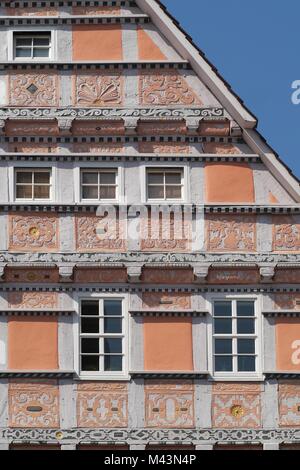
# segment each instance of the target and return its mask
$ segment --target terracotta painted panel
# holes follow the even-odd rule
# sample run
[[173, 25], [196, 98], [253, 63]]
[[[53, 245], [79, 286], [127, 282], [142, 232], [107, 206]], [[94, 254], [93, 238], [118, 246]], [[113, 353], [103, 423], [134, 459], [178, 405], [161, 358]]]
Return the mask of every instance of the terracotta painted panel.
[[[248, 164], [238, 163], [211, 163], [205, 165], [205, 179], [206, 201], [211, 203], [220, 202], [226, 202], [239, 203], [246, 202], [251, 203], [255, 202], [253, 172]], [[208, 152], [212, 154], [216, 152]]]
[[55, 283], [59, 282], [59, 276], [58, 269], [52, 268], [54, 269], [44, 269], [16, 268], [18, 269], [10, 268], [6, 268], [5, 273], [5, 279], [7, 282], [30, 283], [37, 283], [35, 282], [44, 283]]
[[59, 78], [57, 74], [51, 73], [46, 74], [41, 72], [33, 73], [16, 72], [9, 76], [9, 104], [13, 106], [26, 106], [49, 107], [58, 105], [59, 89]]
[[289, 293], [280, 293], [274, 294], [274, 307], [275, 309], [290, 310], [298, 310], [300, 306], [300, 294], [299, 294], [291, 292]]
[[299, 218], [291, 216], [273, 216], [273, 251], [286, 252], [300, 252], [300, 227]]
[[282, 371], [300, 371], [300, 323], [299, 319], [283, 319], [279, 318], [281, 319], [276, 319], [276, 348], [277, 366], [277, 370]]
[[261, 428], [261, 408], [260, 385], [251, 384], [217, 383], [213, 385], [212, 410], [212, 424], [214, 428]]
[[203, 136], [229, 136], [230, 134], [230, 123], [228, 120], [227, 122], [215, 123], [217, 122], [211, 123], [213, 122], [201, 122], [199, 128], [199, 134]]
[[142, 217], [141, 226], [141, 251], [160, 251], [183, 252], [188, 251], [190, 246], [191, 225], [187, 217], [185, 220], [183, 214], [181, 218], [175, 216], [173, 212], [168, 215], [159, 214], [155, 215], [151, 214], [148, 219]]
[[12, 143], [14, 144], [9, 144], [9, 152], [26, 153], [35, 154], [56, 153], [58, 149], [57, 144], [47, 144], [37, 143], [39, 144], [31, 143]]
[[42, 215], [35, 215], [19, 214], [9, 214], [9, 249], [17, 251], [27, 250], [28, 251], [37, 251], [41, 252], [56, 251], [59, 246], [58, 223], [58, 219], [57, 215], [44, 214]]
[[161, 383], [158, 381], [145, 381], [145, 423], [146, 427], [161, 428], [188, 428], [194, 426], [194, 389], [191, 381], [173, 381]]
[[161, 135], [186, 134], [187, 130], [185, 121], [168, 121], [166, 122], [153, 121], [149, 122], [140, 122], [138, 125], [138, 133], [141, 134], [154, 136]]
[[114, 143], [79, 143], [81, 144], [77, 143], [73, 145], [73, 152], [76, 153], [83, 153], [104, 154], [118, 154], [124, 152], [124, 144]]
[[140, 104], [145, 105], [202, 105], [202, 101], [200, 99], [187, 83], [184, 77], [177, 72], [159, 71], [155, 72], [153, 71], [150, 75], [148, 71], [140, 74], [139, 88]]
[[110, 107], [114, 105], [121, 105], [123, 101], [123, 85], [124, 77], [117, 74], [102, 72], [97, 73], [88, 73], [90, 74], [79, 73], [73, 77], [73, 102], [74, 106], [97, 107]]
[[8, 368], [14, 370], [58, 370], [58, 326], [57, 319], [53, 318], [31, 317], [22, 317], [20, 318], [12, 318], [8, 320]]
[[188, 319], [172, 319], [157, 318], [153, 319], [144, 319], [144, 360], [145, 370], [170, 371], [174, 370], [183, 371], [193, 370], [192, 335], [192, 321]]
[[9, 382], [9, 426], [21, 428], [59, 428], [59, 391], [56, 381], [48, 380], [42, 381], [33, 379], [29, 382], [20, 379]]
[[204, 153], [211, 154], [235, 155], [241, 154], [241, 150], [236, 146], [232, 144], [216, 143], [212, 142], [214, 143], [206, 143], [203, 145], [204, 151]]
[[99, 16], [104, 15], [102, 16], [111, 15], [120, 15], [121, 13], [121, 8], [116, 6], [74, 6], [72, 10], [74, 15], [85, 16], [83, 15], [95, 16]]
[[[75, 219], [76, 223], [76, 246], [79, 251], [126, 251], [125, 229], [124, 222], [118, 220], [114, 223], [110, 224], [110, 232], [105, 230], [109, 219], [106, 219], [92, 215], [77, 215]], [[105, 231], [102, 233], [102, 228]]]
[[289, 284], [293, 283], [292, 284], [296, 283], [296, 284], [300, 283], [300, 269], [293, 269], [289, 268], [288, 270], [284, 269], [277, 269], [275, 275], [274, 281], [278, 283]]
[[76, 268], [75, 271], [75, 282], [82, 283], [122, 283], [127, 281], [127, 269], [108, 269], [86, 268]]
[[227, 215], [229, 216], [209, 215], [206, 220], [206, 235], [207, 251], [225, 252], [251, 252], [256, 251], [256, 220], [255, 216]]
[[56, 16], [58, 15], [58, 11], [56, 8], [50, 7], [39, 8], [35, 7], [18, 8], [14, 8], [8, 7], [10, 8], [6, 8], [6, 15], [9, 16]]
[[122, 32], [121, 25], [75, 25], [73, 28], [73, 60], [80, 61], [90, 61], [94, 60], [98, 61], [105, 60], [123, 60], [122, 41]]
[[182, 309], [182, 310], [191, 308], [191, 293], [182, 293], [178, 294], [170, 293], [148, 292], [144, 292], [142, 295], [143, 305], [143, 309], [148, 309], [171, 310], [173, 309], [178, 310]]
[[138, 26], [137, 34], [138, 38], [138, 46], [139, 60], [146, 60], [144, 61], [151, 60], [166, 60], [166, 57], [160, 49], [154, 42], [146, 31], [145, 31], [143, 27]]
[[6, 124], [6, 131], [8, 136], [22, 135], [26, 136], [27, 135], [39, 135], [50, 136], [59, 134], [58, 126], [57, 122], [53, 121], [39, 121], [41, 120], [33, 121], [24, 121], [20, 120], [20, 121], [9, 120]]
[[17, 292], [9, 292], [7, 296], [8, 304], [10, 308], [17, 309], [53, 309], [57, 307], [58, 301], [58, 294], [55, 292], [21, 292], [15, 291]]
[[280, 426], [285, 427], [300, 427], [300, 381], [288, 381], [279, 384], [279, 406]]
[[208, 277], [208, 283], [217, 284], [254, 284], [260, 281], [260, 277], [258, 271], [253, 269], [239, 269], [241, 270], [233, 269], [210, 269]]
[[144, 268], [142, 275], [142, 281], [146, 283], [159, 284], [176, 284], [174, 285], [188, 284], [192, 283], [194, 279], [193, 271], [190, 269], [182, 269], [178, 270], [170, 269], [164, 269]]
[[123, 135], [125, 131], [124, 126], [124, 122], [120, 121], [95, 121], [91, 120], [85, 121], [81, 121], [76, 119], [73, 123], [72, 128], [72, 132], [76, 135], [81, 135], [85, 136], [90, 135], [94, 136], [95, 135]]
[[77, 419], [79, 427], [90, 428], [122, 428], [127, 426], [128, 416], [128, 397], [127, 384], [119, 383], [92, 383], [86, 382], [78, 385], [77, 392]]
[[146, 153], [169, 154], [189, 154], [191, 150], [189, 145], [184, 143], [179, 143], [175, 142], [171, 143], [165, 143], [145, 142], [140, 142], [139, 145], [139, 152], [142, 153]]

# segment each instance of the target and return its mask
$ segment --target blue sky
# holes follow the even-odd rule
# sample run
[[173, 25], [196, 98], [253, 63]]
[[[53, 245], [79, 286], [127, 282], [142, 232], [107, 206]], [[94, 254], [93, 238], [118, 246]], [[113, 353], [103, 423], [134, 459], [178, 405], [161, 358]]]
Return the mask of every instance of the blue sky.
[[259, 120], [259, 130], [284, 161], [293, 171], [296, 176], [300, 177], [300, 105], [293, 105], [291, 99], [293, 91], [291, 85], [293, 81], [300, 80], [299, 53], [300, 30], [299, 26], [300, 10], [300, 3], [294, 0], [274, 1], [253, 0], [249, 2], [238, 0], [162, 0], [167, 7], [219, 71]]

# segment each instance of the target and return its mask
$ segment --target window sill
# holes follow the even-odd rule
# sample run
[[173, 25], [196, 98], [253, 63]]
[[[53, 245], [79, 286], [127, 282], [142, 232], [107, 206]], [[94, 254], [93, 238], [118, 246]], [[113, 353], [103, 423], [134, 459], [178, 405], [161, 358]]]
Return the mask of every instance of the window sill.
[[129, 382], [130, 380], [130, 376], [126, 374], [127, 375], [84, 375], [80, 374], [78, 375], [77, 375], [76, 379], [80, 381], [120, 381]]
[[263, 374], [241, 375], [237, 374], [234, 374], [230, 375], [212, 375], [210, 379], [210, 381], [217, 382], [262, 382], [266, 379], [265, 378]]

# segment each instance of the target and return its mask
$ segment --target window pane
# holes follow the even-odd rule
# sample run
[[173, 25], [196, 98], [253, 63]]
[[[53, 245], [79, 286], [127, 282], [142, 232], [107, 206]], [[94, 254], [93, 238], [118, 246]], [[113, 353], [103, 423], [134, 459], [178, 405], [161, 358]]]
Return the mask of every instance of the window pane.
[[255, 354], [255, 340], [247, 339], [238, 339], [238, 354]]
[[231, 356], [219, 356], [215, 357], [215, 371], [218, 372], [231, 372], [233, 369], [233, 364], [232, 366], [233, 361]]
[[33, 45], [36, 46], [49, 46], [50, 42], [50, 37], [48, 36], [44, 37], [34, 38], [33, 41]]
[[26, 186], [18, 185], [16, 188], [16, 198], [25, 199], [31, 199], [32, 197], [32, 186], [30, 185]]
[[114, 353], [112, 354], [122, 353], [122, 339], [118, 338], [105, 338], [104, 341], [104, 352], [105, 354]]
[[163, 186], [149, 186], [148, 189], [148, 198], [151, 199], [164, 199], [164, 190]]
[[81, 343], [81, 352], [84, 353], [94, 353], [98, 354], [99, 352], [99, 339], [95, 338], [82, 338]]
[[16, 37], [16, 46], [31, 46], [32, 42], [32, 38], [31, 37], [27, 38], [25, 37]]
[[166, 189], [166, 197], [169, 199], [181, 199], [182, 196], [181, 191], [181, 187], [171, 186], [167, 186]]
[[105, 318], [104, 321], [104, 333], [122, 333], [122, 319], [120, 318]]
[[32, 173], [30, 172], [16, 172], [16, 182], [19, 183], [32, 183]]
[[82, 172], [82, 182], [85, 184], [98, 184], [98, 173], [96, 172]]
[[237, 322], [237, 333], [240, 334], [254, 334], [255, 332], [255, 321], [251, 319], [238, 319]]
[[230, 339], [216, 339], [215, 342], [215, 354], [232, 354], [232, 340]]
[[15, 56], [18, 57], [22, 57], [20, 58], [27, 57], [25, 58], [31, 57], [31, 49], [16, 49], [16, 51]]
[[85, 316], [94, 315], [99, 315], [99, 303], [98, 301], [94, 301], [90, 300], [92, 301], [84, 301], [82, 302], [81, 315]]
[[122, 314], [122, 301], [116, 300], [104, 300], [104, 315], [107, 316], [121, 316]]
[[214, 303], [214, 316], [226, 316], [231, 317], [232, 315], [231, 301], [218, 301]]
[[230, 319], [215, 319], [214, 324], [214, 328], [215, 334], [232, 334], [232, 320]]
[[50, 182], [50, 173], [48, 172], [34, 172], [34, 182], [36, 183], [40, 183], [49, 184]]
[[115, 199], [116, 195], [116, 188], [114, 187], [105, 186], [103, 187], [104, 186], [100, 187], [100, 199]]
[[238, 356], [238, 371], [241, 372], [254, 372], [256, 371], [256, 367], [255, 362], [256, 364], [256, 360], [255, 356]]
[[237, 316], [255, 316], [255, 308], [254, 310], [255, 303], [251, 301], [252, 302], [237, 302]]
[[35, 48], [33, 51], [33, 57], [49, 57], [49, 49], [47, 48]]
[[114, 185], [116, 182], [116, 173], [114, 172], [111, 173], [105, 172], [101, 173], [100, 174], [100, 184], [109, 184]]
[[81, 361], [82, 361], [82, 365], [81, 367], [83, 371], [99, 371], [99, 357], [97, 356], [82, 356]]
[[84, 186], [82, 189], [82, 198], [85, 199], [94, 199], [98, 200], [98, 187], [96, 186]]
[[167, 185], [168, 184], [181, 184], [181, 173], [166, 173], [165, 180]]
[[107, 371], [122, 371], [122, 356], [105, 356], [104, 361], [104, 370]]
[[34, 187], [34, 198], [39, 199], [49, 199], [50, 197], [50, 187], [48, 186], [41, 186], [37, 185], [35, 186]]
[[163, 184], [164, 182], [164, 174], [162, 173], [148, 173], [148, 184]]
[[94, 199], [98, 200], [98, 187], [96, 186], [84, 186], [82, 189], [82, 195], [83, 199]]
[[93, 318], [83, 317], [81, 320], [81, 329], [82, 333], [99, 333], [99, 319], [97, 318]]

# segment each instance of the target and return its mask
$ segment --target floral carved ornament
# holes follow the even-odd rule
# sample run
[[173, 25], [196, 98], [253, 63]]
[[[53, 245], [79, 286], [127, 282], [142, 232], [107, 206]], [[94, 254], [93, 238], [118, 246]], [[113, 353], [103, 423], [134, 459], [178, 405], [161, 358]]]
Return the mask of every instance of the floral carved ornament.
[[79, 75], [75, 77], [75, 105], [88, 106], [94, 107], [97, 106], [109, 106], [119, 104], [122, 102], [122, 77], [117, 75], [113, 76], [107, 75], [106, 74], [100, 75], [93, 74], [95, 75]]
[[10, 105], [15, 106], [39, 106], [37, 107], [55, 106], [58, 104], [57, 93], [57, 76], [52, 74], [44, 74], [40, 73], [32, 74], [20, 74], [19, 73], [10, 76]]

